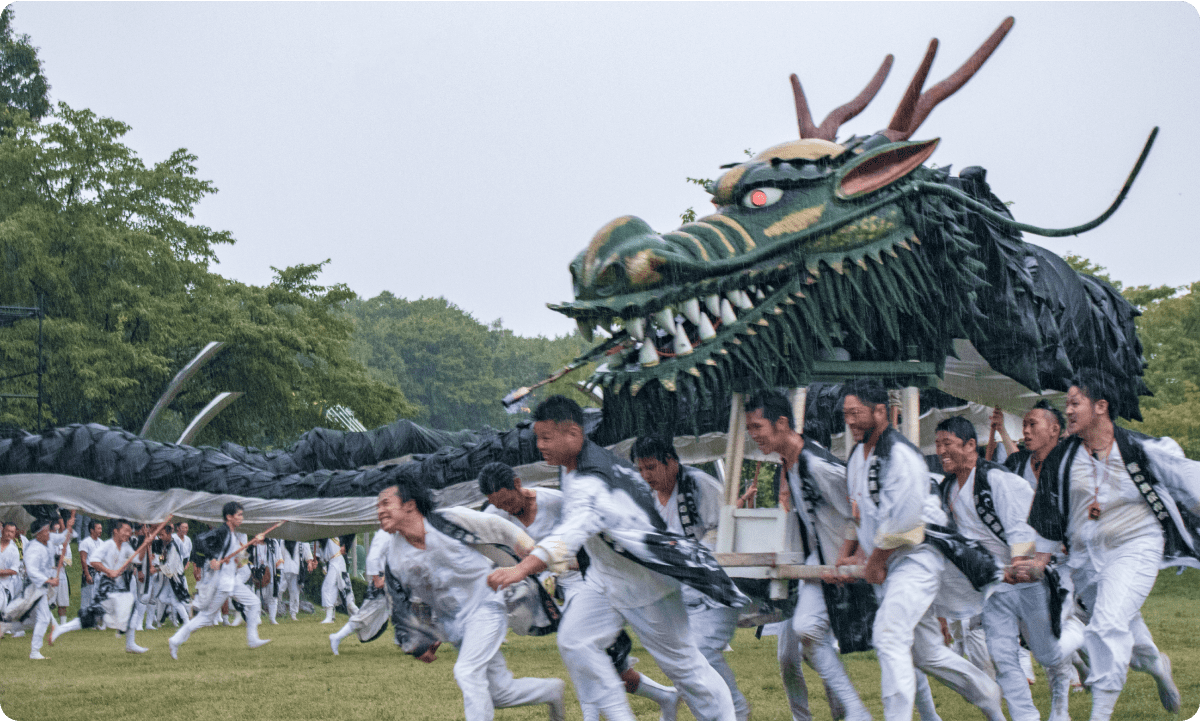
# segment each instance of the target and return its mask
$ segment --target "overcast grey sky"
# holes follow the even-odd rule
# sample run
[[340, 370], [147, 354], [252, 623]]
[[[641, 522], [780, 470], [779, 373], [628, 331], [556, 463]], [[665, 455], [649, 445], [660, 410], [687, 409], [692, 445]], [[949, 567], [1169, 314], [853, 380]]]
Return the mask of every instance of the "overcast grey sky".
[[673, 229], [688, 206], [708, 212], [707, 194], [684, 178], [717, 176], [717, 166], [798, 135], [787, 75], [798, 72], [817, 120], [858, 93], [889, 51], [897, 57], [888, 81], [867, 111], [841, 128], [841, 138], [884, 128], [932, 36], [942, 41], [927, 86], [953, 72], [1008, 14], [1017, 18], [1012, 32], [976, 77], [935, 110], [912, 139], [943, 138], [931, 163], [986, 167], [993, 189], [1023, 222], [1052, 228], [1091, 220], [1113, 200], [1153, 125], [1162, 127], [1155, 149], [1124, 207], [1105, 225], [1076, 239], [1026, 239], [1088, 256], [1128, 283], [1183, 285], [1200, 279], [1200, 179], [1200, 15], [1187, 3], [498, 3], [89, 3], [17, 1], [15, 26], [39, 47], [54, 99], [131, 124], [127, 141], [149, 165], [182, 146], [199, 155], [199, 174], [221, 190], [198, 206], [197, 222], [232, 232], [238, 243], [220, 250], [220, 274], [257, 285], [270, 282], [270, 267], [332, 259], [321, 281], [346, 283], [365, 298], [386, 290], [405, 297], [444, 296], [486, 323], [498, 318], [521, 335], [562, 334], [573, 325], [543, 305], [571, 298], [567, 264], [601, 226], [618, 215], [636, 214], [661, 231]]

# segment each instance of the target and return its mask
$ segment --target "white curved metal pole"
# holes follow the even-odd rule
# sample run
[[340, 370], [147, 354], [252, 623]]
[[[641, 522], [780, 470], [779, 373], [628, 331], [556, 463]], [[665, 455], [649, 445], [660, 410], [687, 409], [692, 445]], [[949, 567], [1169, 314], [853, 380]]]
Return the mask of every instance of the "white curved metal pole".
[[168, 385], [166, 389], [149, 414], [138, 436], [145, 436], [156, 419], [180, 391], [185, 383], [224, 346], [224, 342], [214, 342], [209, 343], [187, 364], [180, 370]]
[[224, 392], [219, 394], [195, 416], [182, 433], [176, 443], [180, 445], [189, 445], [196, 435], [222, 410], [243, 394], [242, 392]]

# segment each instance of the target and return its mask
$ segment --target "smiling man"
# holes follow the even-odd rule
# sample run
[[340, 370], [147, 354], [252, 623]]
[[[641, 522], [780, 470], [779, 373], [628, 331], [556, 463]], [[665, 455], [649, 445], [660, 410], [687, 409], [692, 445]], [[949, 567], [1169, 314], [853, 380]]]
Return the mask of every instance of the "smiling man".
[[1174, 683], [1169, 658], [1157, 649], [1139, 611], [1154, 585], [1159, 569], [1174, 565], [1200, 567], [1200, 463], [1186, 459], [1177, 443], [1168, 438], [1153, 438], [1114, 425], [1119, 394], [1115, 380], [1103, 371], [1083, 370], [1068, 390], [1066, 412], [1068, 438], [1045, 459], [1028, 522], [1049, 544], [1039, 545], [1037, 557], [1020, 563], [1031, 568], [1044, 568], [1061, 546], [1066, 548], [1075, 592], [1091, 613], [1083, 636], [1091, 667], [1092, 721], [1110, 720], [1130, 667], [1153, 675], [1164, 709], [1177, 714], [1180, 708], [1180, 694]]
[[[522, 530], [498, 517], [463, 508], [435, 510], [429, 489], [414, 483], [405, 483], [382, 490], [377, 499], [377, 515], [382, 531], [392, 536], [383, 551], [397, 637], [402, 649], [426, 663], [434, 663], [441, 637], [458, 648], [458, 655], [454, 665], [454, 677], [463, 694], [465, 721], [491, 721], [497, 708], [547, 703], [551, 721], [564, 720], [563, 683], [562, 679], [514, 678], [500, 649], [509, 627], [506, 593], [489, 588], [487, 579], [495, 565], [482, 551], [484, 544], [503, 546], [519, 554], [528, 552], [534, 542]], [[432, 608], [437, 632], [408, 623], [415, 597]]]
[[[987, 647], [1013, 721], [1039, 721], [1041, 717], [1033, 703], [1028, 682], [1019, 661], [1019, 625], [1027, 628], [1026, 637], [1038, 661], [1046, 668], [1052, 691], [1051, 721], [1066, 721], [1070, 682], [1070, 657], [1083, 642], [1083, 626], [1072, 614], [1073, 603], [1062, 604], [1057, 621], [1050, 618], [1046, 584], [1039, 582], [1019, 582], [1011, 569], [985, 602], [982, 615]], [[1033, 557], [1038, 537], [1026, 521], [1034, 491], [1025, 480], [997, 464], [978, 459], [976, 428], [965, 418], [953, 415], [936, 425], [935, 446], [946, 476], [940, 488], [944, 506], [954, 521], [958, 533], [980, 542], [1002, 564], [1009, 567], [1015, 559]]]
[[584, 572], [584, 582], [564, 611], [556, 640], [581, 702], [595, 704], [609, 721], [633, 721], [634, 717], [625, 696], [625, 689], [605, 652], [626, 622], [631, 626], [700, 721], [734, 721], [734, 709], [728, 687], [696, 647], [689, 634], [687, 615], [680, 592], [680, 579], [726, 606], [747, 602], [705, 547], [691, 538], [669, 532], [656, 511], [650, 489], [628, 462], [586, 438], [581, 407], [564, 396], [551, 396], [536, 408], [533, 415], [538, 447], [547, 463], [559, 466], [565, 501], [562, 520], [555, 532], [539, 541], [532, 553], [516, 567], [497, 570], [488, 580], [493, 587], [503, 588], [576, 555]]
[[989, 721], [1003, 721], [999, 688], [984, 672], [946, 648], [932, 607], [935, 601], [944, 606], [957, 600], [941, 593], [945, 574], [952, 574], [942, 553], [926, 540], [926, 525], [944, 526], [948, 520], [932, 490], [925, 460], [917, 448], [887, 423], [887, 391], [877, 379], [854, 379], [844, 386], [844, 418], [856, 442], [847, 466], [847, 479], [857, 527], [855, 535], [844, 542], [837, 565], [865, 565], [865, 579], [876, 585], [880, 602], [873, 628], [873, 644], [880, 662], [884, 711], [887, 721], [911, 721], [916, 690], [915, 666], [939, 679], [982, 710]]
[[133, 564], [119, 573], [129, 559], [136, 553], [130, 541], [133, 531], [132, 524], [128, 521], [121, 519], [113, 522], [111, 537], [93, 550], [88, 559], [96, 580], [96, 592], [87, 606], [81, 606], [78, 617], [65, 624], [59, 625], [51, 634], [51, 644], [66, 633], [86, 628], [95, 628], [103, 626], [117, 630], [118, 636], [125, 635], [126, 651], [130, 653], [145, 653], [148, 649], [136, 644], [136, 631], [131, 623], [135, 605], [134, 580], [139, 571], [135, 571]]

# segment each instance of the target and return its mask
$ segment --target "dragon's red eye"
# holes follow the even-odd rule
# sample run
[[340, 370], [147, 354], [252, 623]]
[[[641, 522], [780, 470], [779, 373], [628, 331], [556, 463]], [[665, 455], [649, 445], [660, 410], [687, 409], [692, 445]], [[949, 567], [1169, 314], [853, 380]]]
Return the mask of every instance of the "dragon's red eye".
[[757, 207], [761, 207], [767, 204], [768, 200], [767, 195], [762, 189], [753, 191], [750, 198], [752, 204]]

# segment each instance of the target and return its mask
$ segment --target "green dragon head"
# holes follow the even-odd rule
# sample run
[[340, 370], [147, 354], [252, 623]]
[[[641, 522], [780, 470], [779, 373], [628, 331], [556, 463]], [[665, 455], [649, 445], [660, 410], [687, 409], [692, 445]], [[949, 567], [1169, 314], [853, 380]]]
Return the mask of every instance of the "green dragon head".
[[[947, 170], [923, 166], [939, 142], [908, 140], [935, 105], [961, 87], [994, 51], [1014, 22], [1009, 17], [959, 70], [922, 94], [937, 45], [935, 39], [886, 131], [835, 142], [837, 127], [863, 110], [884, 82], [892, 62], [890, 54], [863, 93], [815, 126], [797, 77], [792, 76], [801, 136], [731, 166], [708, 188], [717, 211], [666, 233], [656, 233], [641, 219], [627, 215], [605, 225], [570, 264], [576, 300], [549, 307], [576, 319], [586, 338], [598, 327], [611, 336], [583, 358], [603, 361], [590, 382], [604, 391], [606, 409], [657, 385], [656, 397], [682, 389], [714, 394], [754, 387], [797, 387], [811, 381], [814, 361], [929, 361], [940, 374], [955, 339], [969, 339], [995, 368], [1035, 390], [1063, 386], [1086, 351], [1072, 348], [1071, 332], [1055, 326], [1063, 316], [1046, 284], [1049, 271], [1063, 275], [1062, 259], [1020, 241], [1020, 230], [1047, 235], [1078, 233], [1102, 223], [1117, 207], [1137, 172], [1136, 167], [1120, 197], [1104, 215], [1083, 227], [1048, 231], [1016, 222], [987, 186], [983, 169], [969, 168], [953, 178]], [[1136, 415], [1141, 370], [1140, 347], [1130, 326], [1133, 357], [1115, 361], [1124, 376], [1134, 376], [1132, 410]]]

